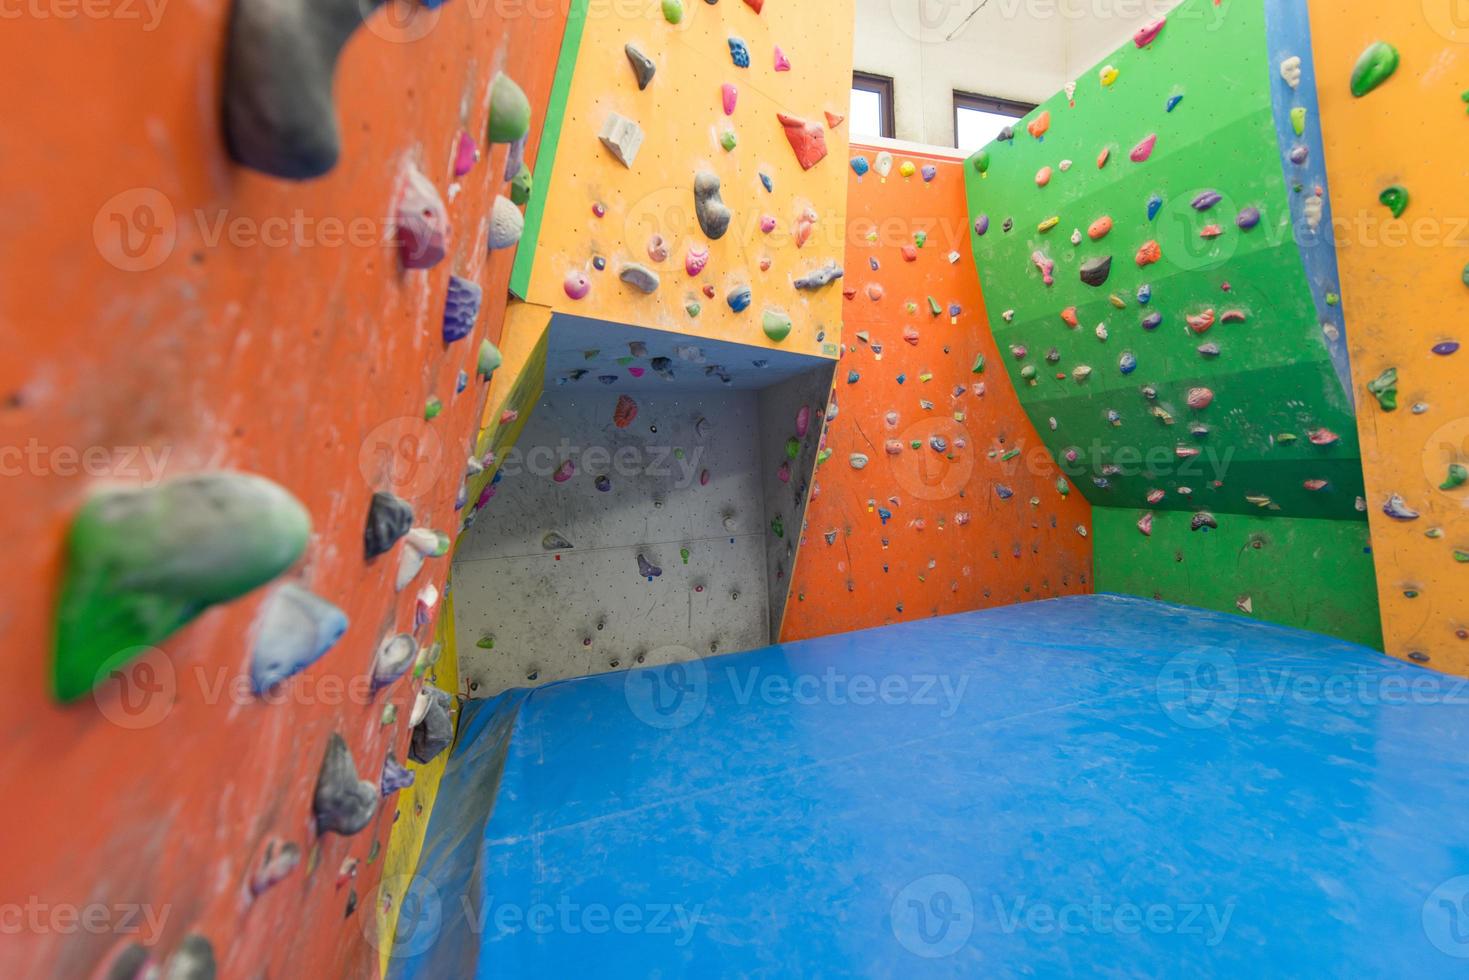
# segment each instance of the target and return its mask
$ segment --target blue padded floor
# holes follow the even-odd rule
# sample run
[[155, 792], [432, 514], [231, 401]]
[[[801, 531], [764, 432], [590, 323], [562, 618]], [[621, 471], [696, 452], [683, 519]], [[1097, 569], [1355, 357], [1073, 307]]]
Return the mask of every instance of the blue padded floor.
[[405, 896], [392, 975], [431, 977], [1386, 976], [1469, 976], [1469, 685], [1327, 637], [1147, 600], [1088, 595], [792, 643], [686, 665], [579, 679], [468, 706], [433, 817], [420, 873]]

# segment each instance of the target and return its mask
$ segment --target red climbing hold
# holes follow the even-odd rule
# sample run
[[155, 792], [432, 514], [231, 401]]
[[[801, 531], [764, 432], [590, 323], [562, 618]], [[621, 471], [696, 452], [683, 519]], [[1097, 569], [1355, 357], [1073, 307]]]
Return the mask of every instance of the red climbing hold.
[[918, 257], [917, 251], [916, 247], [909, 245], [905, 245], [901, 247], [902, 256], [906, 262], [916, 262]]
[[638, 404], [629, 396], [624, 394], [619, 396], [613, 415], [614, 424], [621, 429], [628, 428], [636, 418], [638, 413]]
[[834, 129], [840, 127], [845, 120], [845, 116], [826, 111], [825, 116], [829, 128]]
[[828, 152], [823, 129], [818, 125], [797, 117], [780, 113], [778, 118], [795, 153], [797, 159], [803, 169], [809, 170], [827, 156]]
[[1221, 317], [1221, 322], [1226, 324], [1235, 323], [1241, 323], [1246, 321], [1246, 315], [1243, 311], [1237, 310], [1230, 310], [1223, 313]]
[[1212, 239], [1220, 237], [1223, 233], [1222, 228], [1216, 224], [1210, 224], [1200, 231], [1200, 237], [1207, 239]]
[[746, 5], [748, 6], [758, 14], [762, 12], [763, 8], [764, 0], [745, 0]]

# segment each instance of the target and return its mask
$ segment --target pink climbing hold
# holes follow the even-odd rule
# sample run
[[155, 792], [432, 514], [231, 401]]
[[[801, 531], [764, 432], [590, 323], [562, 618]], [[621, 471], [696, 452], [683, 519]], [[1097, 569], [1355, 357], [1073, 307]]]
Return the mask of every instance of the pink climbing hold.
[[1156, 134], [1151, 134], [1133, 148], [1130, 154], [1130, 159], [1136, 163], [1141, 163], [1147, 161], [1153, 153], [1158, 138]]
[[629, 375], [634, 378], [639, 378], [643, 377], [645, 373], [645, 369], [641, 367], [629, 367], [628, 370]]
[[797, 413], [795, 422], [796, 434], [798, 438], [804, 438], [809, 429], [811, 414], [811, 410], [809, 406], [802, 406]]
[[789, 461], [783, 461], [777, 471], [777, 476], [781, 483], [789, 483], [791, 476], [791, 471]]
[[795, 232], [795, 241], [797, 248], [802, 248], [812, 236], [817, 219], [817, 213], [808, 207], [802, 213], [797, 220]]
[[1166, 25], [1165, 17], [1141, 27], [1134, 35], [1133, 40], [1137, 48], [1145, 48], [1157, 38]]
[[722, 103], [725, 116], [731, 116], [735, 111], [738, 99], [738, 90], [736, 86], [730, 83], [724, 83], [722, 86]]
[[905, 342], [913, 346], [918, 344], [920, 337], [919, 331], [915, 328], [910, 326], [904, 328], [902, 337]]
[[1189, 407], [1197, 410], [1201, 410], [1209, 406], [1215, 397], [1212, 390], [1206, 387], [1196, 387], [1189, 390], [1186, 401]]
[[613, 413], [613, 420], [616, 427], [620, 429], [627, 429], [636, 418], [638, 413], [638, 406], [635, 400], [623, 393], [619, 397]]
[[480, 151], [473, 137], [466, 131], [461, 131], [458, 136], [453, 170], [455, 177], [462, 177], [468, 174], [480, 159]]
[[1335, 444], [1340, 441], [1340, 436], [1328, 429], [1324, 428], [1319, 428], [1308, 433], [1308, 437], [1309, 441], [1318, 446], [1327, 446]]
[[1166, 496], [1165, 491], [1158, 489], [1154, 489], [1149, 491], [1146, 497], [1148, 503], [1155, 505], [1161, 502]]
[[564, 483], [570, 480], [576, 473], [576, 468], [574, 462], [568, 459], [561, 464], [553, 474], [553, 480], [557, 483]]
[[1055, 262], [1038, 250], [1032, 253], [1032, 261], [1042, 274], [1045, 285], [1049, 286], [1054, 283], [1054, 276]]
[[1223, 233], [1222, 228], [1216, 224], [1210, 224], [1200, 231], [1200, 237], [1207, 239], [1212, 239], [1220, 237]]
[[774, 70], [777, 72], [789, 72], [791, 69], [791, 63], [778, 44], [774, 49]]
[[760, 227], [762, 232], [766, 234], [772, 233], [777, 228], [777, 222], [775, 217], [770, 215], [763, 215], [760, 220]]
[[568, 297], [573, 300], [581, 300], [587, 296], [590, 290], [590, 282], [584, 273], [576, 268], [567, 272], [564, 281], [564, 288]]
[[809, 170], [826, 157], [828, 153], [824, 131], [819, 125], [794, 116], [778, 113], [778, 119], [783, 127], [798, 161], [804, 170]]
[[686, 273], [691, 277], [698, 276], [706, 267], [711, 256], [707, 247], [691, 245], [686, 255], [685, 264]]
[[1151, 536], [1153, 528], [1154, 516], [1151, 512], [1147, 512], [1137, 521], [1137, 526], [1140, 532], [1145, 536]]
[[1223, 313], [1220, 319], [1222, 323], [1228, 324], [1245, 322], [1247, 318], [1245, 313], [1240, 310], [1230, 310]]
[[410, 165], [396, 211], [395, 234], [402, 266], [406, 269], [430, 269], [445, 257], [449, 226], [443, 203], [435, 186], [414, 166]]
[[662, 235], [654, 234], [650, 239], [647, 248], [649, 258], [656, 263], [661, 263], [667, 260], [669, 256], [669, 249], [667, 241]]
[[911, 245], [903, 245], [900, 250], [903, 258], [906, 262], [916, 262], [918, 257], [917, 248]]
[[867, 295], [872, 301], [876, 302], [881, 300], [885, 293], [883, 286], [878, 283], [872, 283], [867, 286], [866, 291]]

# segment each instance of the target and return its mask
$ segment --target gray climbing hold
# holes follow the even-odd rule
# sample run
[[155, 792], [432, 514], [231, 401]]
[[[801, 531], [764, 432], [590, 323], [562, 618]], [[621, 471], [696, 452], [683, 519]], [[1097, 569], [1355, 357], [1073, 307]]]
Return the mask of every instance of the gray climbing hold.
[[626, 167], [632, 168], [644, 138], [643, 132], [637, 123], [614, 112], [607, 117], [599, 133], [599, 139], [614, 157]]
[[249, 889], [253, 897], [257, 897], [282, 880], [299, 865], [301, 857], [300, 847], [294, 843], [273, 840], [267, 843], [260, 866], [251, 877]]
[[721, 183], [718, 176], [708, 171], [702, 171], [696, 174], [694, 185], [695, 209], [700, 226], [705, 235], [712, 240], [718, 240], [726, 234], [732, 217], [731, 211], [723, 202], [720, 195]]
[[217, 975], [216, 959], [212, 944], [207, 938], [199, 934], [190, 934], [183, 939], [179, 947], [168, 960], [163, 973], [163, 980], [213, 980]]
[[378, 492], [373, 495], [364, 532], [365, 557], [370, 560], [390, 550], [412, 527], [413, 515], [412, 507], [403, 500], [388, 492]]
[[489, 223], [488, 246], [491, 251], [511, 247], [518, 243], [524, 231], [524, 216], [511, 200], [503, 196], [497, 196], [493, 204]]
[[453, 737], [453, 726], [448, 710], [452, 698], [448, 693], [427, 685], [419, 695], [426, 700], [423, 717], [414, 726], [410, 742], [409, 759], [422, 765], [429, 763], [450, 745]]
[[281, 486], [259, 476], [224, 472], [181, 477], [147, 488], [104, 487], [91, 494], [68, 531], [66, 568], [54, 630], [53, 691], [62, 702], [84, 697], [112, 671], [131, 661], [142, 649], [159, 643], [211, 605], [234, 599], [275, 578], [302, 555], [311, 532], [310, 516], [299, 502]]
[[398, 761], [391, 749], [385, 759], [380, 781], [380, 794], [384, 799], [393, 793], [413, 785], [415, 778], [415, 773], [409, 770]]
[[568, 550], [573, 548], [572, 543], [559, 533], [553, 531], [548, 533], [543, 537], [542, 544], [543, 549], [547, 551]]
[[656, 73], [656, 66], [652, 60], [632, 43], [627, 43], [625, 47], [625, 54], [634, 71], [640, 90], [645, 90], [651, 82]]
[[619, 274], [620, 280], [646, 294], [650, 294], [656, 291], [661, 285], [661, 280], [657, 272], [637, 263], [626, 263]]
[[1106, 283], [1110, 275], [1112, 260], [1110, 256], [1085, 260], [1080, 269], [1080, 277], [1082, 282], [1090, 286], [1099, 287]]
[[351, 751], [340, 734], [334, 732], [329, 739], [314, 792], [313, 811], [318, 834], [333, 833], [345, 836], [354, 835], [366, 827], [375, 813], [378, 805], [378, 787], [371, 781], [359, 779]]
[[832, 261], [815, 271], [795, 280], [792, 285], [799, 290], [812, 291], [821, 289], [842, 278], [844, 274], [843, 267]]
[[412, 635], [404, 633], [385, 638], [375, 654], [371, 670], [371, 689], [373, 694], [394, 683], [406, 673], [413, 666], [418, 650], [418, 644]]
[[289, 583], [277, 590], [265, 604], [258, 633], [252, 651], [250, 674], [254, 693], [259, 697], [317, 661], [341, 638], [348, 626], [348, 618], [339, 608], [298, 585]]
[[333, 76], [341, 49], [358, 28], [384, 0], [238, 0], [233, 5], [223, 78], [224, 100], [222, 128], [229, 154], [240, 165], [280, 178], [302, 180], [324, 175], [334, 168], [340, 155], [340, 132], [332, 95]]

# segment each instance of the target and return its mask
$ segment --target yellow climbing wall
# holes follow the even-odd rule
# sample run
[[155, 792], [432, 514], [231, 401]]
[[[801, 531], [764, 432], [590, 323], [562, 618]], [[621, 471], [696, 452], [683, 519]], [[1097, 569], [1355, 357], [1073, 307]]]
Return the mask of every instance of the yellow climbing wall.
[[[1336, 216], [1343, 303], [1359, 410], [1358, 421], [1387, 653], [1457, 674], [1469, 676], [1469, 484], [1446, 490], [1452, 466], [1469, 464], [1469, 397], [1462, 378], [1469, 352], [1455, 349], [1464, 336], [1469, 297], [1464, 265], [1469, 258], [1469, 222], [1464, 217], [1464, 182], [1469, 173], [1469, 118], [1462, 95], [1469, 86], [1469, 21], [1455, 20], [1451, 2], [1364, 4], [1339, 0], [1312, 0], [1311, 17], [1328, 174]], [[1400, 54], [1400, 66], [1386, 82], [1361, 97], [1353, 97], [1349, 81], [1359, 56], [1375, 42], [1389, 42]], [[1366, 386], [1396, 368], [1397, 407], [1389, 412]], [[1405, 188], [1411, 200], [1399, 219], [1378, 198], [1389, 187]]]
[[[814, 292], [797, 290], [791, 282], [827, 263], [843, 261], [846, 206], [847, 124], [831, 125], [825, 114], [846, 115], [851, 85], [853, 0], [824, 0], [819, 4], [772, 0], [759, 12], [738, 0], [713, 5], [685, 0], [681, 22], [669, 24], [657, 3], [591, 6], [576, 65], [526, 299], [557, 310], [709, 338], [835, 357], [840, 346], [841, 281]], [[694, 175], [705, 169], [720, 177], [722, 199], [734, 214], [728, 231], [719, 241], [708, 241], [695, 218]], [[829, 155], [806, 171], [799, 163], [777, 114], [799, 117], [822, 127]], [[632, 167], [625, 167], [598, 139], [605, 121], [614, 112], [638, 124], [645, 137]], [[662, 285], [650, 295], [620, 281], [620, 270], [631, 261], [658, 272]], [[631, 42], [657, 65], [653, 81], [642, 91], [624, 49]], [[790, 316], [793, 328], [783, 341], [768, 340], [761, 326], [767, 308]], [[753, 304], [741, 314], [730, 309], [726, 296], [741, 284], [750, 286]], [[708, 247], [709, 263], [693, 277], [685, 271], [689, 247]], [[731, 57], [730, 36], [744, 40], [750, 55], [749, 68], [738, 68]], [[803, 247], [796, 246], [797, 222], [809, 208], [817, 220]], [[584, 275], [591, 289], [582, 300], [569, 298], [567, 275]], [[733, 114], [724, 114], [724, 84], [738, 89]], [[662, 236], [669, 253], [661, 261], [648, 250], [654, 236]], [[777, 44], [789, 62], [790, 71], [775, 71]], [[735, 137], [733, 150], [723, 148], [725, 134]], [[774, 218], [774, 231], [763, 230], [764, 218]], [[766, 191], [760, 175], [769, 176], [773, 190]]]

